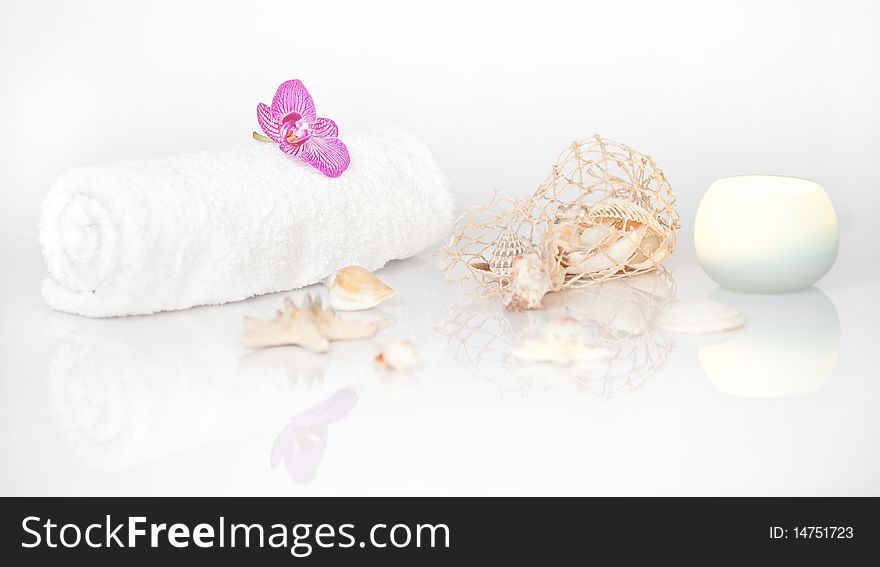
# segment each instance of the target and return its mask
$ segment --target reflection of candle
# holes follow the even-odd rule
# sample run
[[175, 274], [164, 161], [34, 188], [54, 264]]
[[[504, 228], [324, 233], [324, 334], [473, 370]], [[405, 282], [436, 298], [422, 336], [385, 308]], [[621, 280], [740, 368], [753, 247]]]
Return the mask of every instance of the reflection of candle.
[[814, 181], [791, 177], [755, 175], [723, 178], [715, 181], [709, 188], [700, 203], [695, 222], [695, 244], [700, 263], [709, 276], [724, 287], [740, 291], [763, 293], [793, 291], [811, 286], [831, 268], [838, 250], [838, 224], [833, 206], [823, 187]]
[[768, 296], [736, 293], [719, 289], [712, 293], [712, 298], [734, 306], [744, 313], [748, 322], [742, 330], [734, 332], [728, 339], [718, 343], [699, 347], [698, 352], [701, 365], [713, 385], [721, 392], [732, 395], [754, 397], [778, 397], [795, 395], [817, 390], [827, 382], [836, 366], [840, 340], [840, 325], [836, 308], [829, 298], [817, 288], [812, 288], [789, 294]]

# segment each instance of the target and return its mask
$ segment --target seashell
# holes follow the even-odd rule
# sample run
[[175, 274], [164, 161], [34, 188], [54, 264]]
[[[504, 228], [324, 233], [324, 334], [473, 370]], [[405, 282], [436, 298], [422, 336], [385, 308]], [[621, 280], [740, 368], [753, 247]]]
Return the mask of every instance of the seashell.
[[570, 318], [565, 318], [560, 320], [547, 323], [540, 328], [536, 337], [526, 339], [517, 347], [512, 350], [513, 356], [525, 362], [547, 362], [561, 366], [567, 366], [580, 362], [599, 361], [607, 358], [610, 354], [606, 349], [589, 345], [586, 329], [577, 320]]
[[655, 319], [655, 325], [666, 331], [676, 333], [712, 333], [726, 331], [742, 327], [745, 323], [745, 319], [742, 313], [727, 304], [707, 299], [702, 299], [677, 302], [666, 309]]
[[581, 238], [580, 229], [577, 224], [571, 223], [557, 223], [549, 226], [543, 237], [543, 243], [544, 249], [550, 257], [557, 258], [581, 247]]
[[393, 370], [405, 372], [414, 368], [419, 365], [420, 359], [416, 350], [412, 344], [407, 340], [403, 339], [395, 339], [381, 347], [380, 353], [375, 360], [380, 367], [386, 370]]
[[502, 298], [504, 305], [509, 309], [515, 311], [542, 309], [541, 299], [553, 288], [549, 271], [536, 252], [532, 252], [515, 258], [511, 269], [510, 282], [505, 288]]
[[616, 267], [621, 268], [626, 264], [636, 251], [639, 243], [645, 233], [645, 226], [625, 232], [612, 241], [604, 250], [597, 250], [582, 252], [574, 252], [568, 255], [569, 265], [566, 270], [568, 274], [589, 274], [601, 272], [612, 269]]
[[493, 254], [488, 263], [490, 271], [495, 274], [502, 276], [510, 276], [512, 265], [514, 258], [524, 254], [531, 246], [521, 237], [514, 231], [510, 229], [505, 229], [494, 242], [493, 247]]
[[587, 214], [592, 224], [599, 223], [609, 224], [620, 230], [627, 231], [633, 228], [637, 228], [643, 225], [655, 225], [656, 221], [650, 212], [644, 208], [629, 200], [616, 198], [608, 198], [597, 202], [590, 206]]
[[589, 250], [591, 250], [595, 248], [605, 241], [615, 230], [609, 224], [600, 223], [588, 227], [583, 230], [580, 235], [580, 246]]
[[379, 330], [378, 322], [364, 323], [339, 319], [333, 310], [324, 308], [319, 298], [314, 299], [308, 294], [302, 306], [298, 306], [289, 298], [284, 299], [284, 310], [278, 310], [274, 319], [262, 320], [246, 316], [243, 321], [245, 329], [242, 335], [242, 341], [247, 347], [256, 348], [290, 345], [301, 346], [313, 352], [321, 353], [328, 351], [330, 341], [363, 339], [373, 337]]
[[656, 230], [650, 227], [645, 227], [645, 233], [638, 245], [636, 251], [627, 262], [627, 266], [634, 269], [639, 269], [649, 267], [654, 267], [659, 265], [670, 255], [670, 247], [668, 242], [658, 234]]
[[556, 213], [554, 219], [554, 224], [567, 224], [584, 225], [588, 220], [588, 216], [587, 211], [583, 204], [579, 203], [564, 204], [557, 206]]
[[344, 311], [354, 311], [368, 309], [393, 296], [394, 290], [369, 271], [359, 266], [349, 266], [338, 271], [330, 288], [330, 303], [333, 308]]

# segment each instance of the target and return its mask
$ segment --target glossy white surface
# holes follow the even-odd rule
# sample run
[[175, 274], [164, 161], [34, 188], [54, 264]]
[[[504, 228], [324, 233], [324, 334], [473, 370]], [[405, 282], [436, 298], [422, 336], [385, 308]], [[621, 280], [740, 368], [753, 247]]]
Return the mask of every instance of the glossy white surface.
[[[21, 267], [3, 280], [3, 335], [0, 490], [4, 495], [93, 494], [275, 494], [284, 495], [413, 494], [880, 494], [880, 453], [875, 449], [880, 423], [875, 410], [880, 389], [876, 376], [877, 270], [860, 273], [845, 258], [817, 288], [801, 296], [751, 296], [718, 290], [685, 248], [671, 258], [671, 276], [619, 281], [565, 297], [547, 297], [547, 312], [512, 314], [489, 302], [466, 302], [443, 278], [429, 254], [388, 266], [380, 274], [398, 293], [378, 310], [350, 316], [380, 315], [389, 325], [375, 342], [336, 344], [328, 357], [288, 348], [249, 352], [237, 343], [242, 313], [268, 316], [282, 299], [276, 294], [241, 303], [140, 318], [93, 320], [51, 312], [37, 294], [43, 269], [32, 241], [2, 248], [3, 262]], [[569, 369], [517, 363], [509, 354], [510, 346], [543, 322], [563, 314], [581, 319], [613, 354], [606, 364]], [[744, 330], [721, 336], [667, 337], [650, 324], [661, 305], [675, 298], [709, 297], [738, 306], [750, 321]], [[411, 376], [381, 373], [372, 362], [378, 342], [398, 336], [411, 338], [425, 361]]]
[[[877, 368], [880, 201], [875, 164], [880, 153], [880, 2], [800, 0], [570, 2], [383, 2], [198, 1], [168, 2], [33, 0], [0, 4], [0, 354], [0, 494], [843, 494], [880, 495], [880, 385]], [[729, 343], [659, 336], [649, 323], [655, 309], [644, 293], [614, 286], [597, 298], [587, 293], [566, 304], [571, 312], [616, 326], [623, 340], [612, 368], [569, 373], [515, 367], [505, 355], [515, 335], [541, 322], [543, 315], [508, 316], [496, 306], [468, 306], [433, 266], [431, 256], [390, 265], [382, 274], [399, 292], [381, 311], [396, 323], [381, 338], [402, 335], [415, 341], [427, 363], [411, 376], [379, 375], [370, 360], [376, 345], [340, 345], [328, 359], [290, 349], [247, 354], [237, 342], [241, 313], [268, 315], [281, 301], [277, 295], [226, 307], [131, 320], [93, 321], [51, 313], [38, 294], [45, 271], [36, 242], [40, 199], [59, 172], [76, 165], [229, 146], [251, 138], [255, 105], [293, 74], [307, 82], [321, 112], [337, 121], [343, 134], [393, 124], [404, 126], [426, 141], [451, 180], [459, 208], [484, 201], [497, 189], [521, 197], [535, 190], [570, 140], [601, 134], [653, 156], [675, 190], [682, 223], [677, 252], [667, 261], [679, 299], [715, 298], [716, 286], [698, 267], [692, 240], [696, 205], [713, 179], [749, 170], [814, 178], [826, 187], [840, 216], [841, 246], [836, 266], [822, 279], [814, 317], [780, 303], [779, 320], [742, 306], [753, 323]], [[840, 326], [832, 374], [791, 372], [778, 383], [716, 373], [712, 362], [755, 352], [773, 360], [816, 360], [815, 344], [832, 354], [835, 314]], [[295, 22], [297, 51], [266, 45], [273, 22]], [[754, 397], [796, 391], [803, 395]]]

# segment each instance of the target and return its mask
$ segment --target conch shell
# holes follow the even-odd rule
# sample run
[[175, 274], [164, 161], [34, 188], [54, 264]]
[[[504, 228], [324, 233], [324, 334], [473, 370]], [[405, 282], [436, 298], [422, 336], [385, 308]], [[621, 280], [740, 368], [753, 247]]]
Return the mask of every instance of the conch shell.
[[532, 252], [515, 258], [512, 265], [510, 283], [504, 288], [503, 299], [504, 306], [513, 311], [543, 309], [541, 301], [544, 295], [553, 289], [550, 270], [536, 253]]
[[330, 287], [330, 303], [333, 308], [343, 311], [353, 311], [369, 309], [377, 305], [383, 301], [393, 296], [394, 290], [369, 271], [359, 266], [349, 266], [338, 271], [334, 280]]
[[289, 298], [284, 299], [284, 310], [277, 310], [275, 319], [263, 320], [245, 316], [243, 321], [245, 329], [242, 335], [242, 341], [247, 347], [256, 348], [289, 345], [299, 345], [315, 353], [327, 352], [330, 341], [364, 339], [373, 337], [380, 329], [377, 322], [364, 323], [339, 319], [334, 310], [324, 308], [319, 297], [313, 298], [309, 293], [302, 306], [298, 306]]

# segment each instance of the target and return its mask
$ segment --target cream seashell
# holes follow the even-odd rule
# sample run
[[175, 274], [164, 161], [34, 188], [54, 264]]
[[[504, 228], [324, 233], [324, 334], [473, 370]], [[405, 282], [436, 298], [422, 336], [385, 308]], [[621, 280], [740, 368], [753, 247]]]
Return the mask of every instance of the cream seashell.
[[727, 331], [742, 327], [745, 323], [745, 319], [742, 313], [728, 305], [717, 301], [706, 299], [682, 301], [674, 304], [663, 311], [655, 320], [655, 325], [665, 331], [676, 333], [711, 333]]
[[636, 251], [627, 262], [627, 266], [634, 269], [639, 269], [645, 267], [653, 267], [658, 265], [669, 256], [670, 250], [668, 242], [664, 239], [652, 228], [646, 226], [644, 235], [639, 243]]
[[516, 232], [510, 229], [505, 229], [495, 241], [493, 245], [493, 254], [488, 263], [490, 271], [495, 274], [502, 276], [509, 276], [511, 272], [513, 260], [517, 257], [523, 255], [530, 247], [523, 238], [519, 236]]
[[540, 328], [536, 337], [527, 339], [512, 350], [513, 356], [525, 362], [546, 362], [562, 366], [568, 366], [575, 363], [600, 361], [606, 359], [609, 354], [606, 349], [589, 345], [586, 329], [576, 319], [566, 318], [561, 320], [548, 323]]
[[641, 227], [622, 234], [608, 245], [606, 249], [587, 252], [575, 252], [568, 255], [569, 266], [566, 271], [570, 274], [589, 274], [602, 272], [617, 267], [623, 267], [634, 254], [645, 232], [645, 227]]
[[406, 371], [411, 370], [420, 364], [420, 358], [414, 346], [407, 339], [395, 339], [384, 345], [380, 348], [380, 353], [376, 358], [377, 364], [382, 368], [387, 370]]
[[629, 200], [616, 198], [608, 198], [597, 202], [589, 207], [588, 215], [592, 222], [610, 224], [616, 228], [624, 231], [644, 225], [651, 225], [655, 223], [654, 218], [650, 212], [644, 208]]
[[393, 296], [394, 290], [366, 269], [358, 266], [349, 266], [338, 271], [330, 289], [330, 303], [333, 308], [343, 311], [353, 311], [369, 309], [388, 299]]
[[612, 227], [606, 224], [601, 223], [585, 228], [580, 235], [580, 246], [589, 250], [598, 246], [612, 233], [613, 229]]
[[537, 253], [533, 252], [515, 258], [511, 269], [510, 282], [505, 288], [502, 298], [504, 305], [509, 309], [515, 311], [542, 309], [541, 299], [553, 288], [550, 272], [541, 260]]
[[576, 224], [568, 223], [552, 224], [546, 231], [543, 238], [544, 249], [549, 255], [554, 257], [566, 254], [581, 247], [581, 237], [579, 228]]

